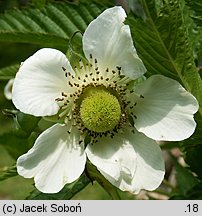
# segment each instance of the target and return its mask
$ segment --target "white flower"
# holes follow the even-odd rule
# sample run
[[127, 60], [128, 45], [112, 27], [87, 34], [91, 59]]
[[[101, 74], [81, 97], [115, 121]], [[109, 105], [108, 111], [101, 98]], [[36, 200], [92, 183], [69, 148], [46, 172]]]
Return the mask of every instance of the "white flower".
[[14, 79], [10, 79], [6, 85], [4, 89], [4, 96], [7, 98], [5, 99], [11, 100], [12, 98], [12, 90]]
[[[60, 191], [65, 184], [72, 182], [78, 178], [84, 170], [87, 157], [97, 168], [106, 179], [123, 191], [129, 191], [136, 194], [142, 189], [153, 190], [159, 186], [164, 176], [164, 163], [160, 148], [154, 140], [163, 140], [174, 141], [186, 139], [193, 133], [196, 125], [192, 116], [198, 109], [198, 104], [195, 98], [181, 86], [178, 82], [160, 75], [153, 76], [129, 90], [128, 85], [129, 81], [134, 80], [142, 76], [146, 70], [142, 62], [138, 56], [132, 42], [129, 26], [123, 24], [126, 15], [123, 9], [117, 6], [106, 10], [88, 26], [83, 36], [83, 50], [89, 63], [85, 65], [81, 60], [79, 66], [73, 70], [65, 55], [54, 49], [41, 49], [23, 63], [16, 76], [13, 88], [13, 102], [20, 111], [37, 116], [49, 116], [57, 114], [64, 120], [64, 124], [56, 124], [45, 131], [40, 135], [31, 149], [17, 160], [17, 167], [18, 173], [26, 178], [34, 177], [36, 187], [42, 192], [53, 193]], [[87, 136], [91, 137], [91, 142], [84, 149], [84, 139]]]

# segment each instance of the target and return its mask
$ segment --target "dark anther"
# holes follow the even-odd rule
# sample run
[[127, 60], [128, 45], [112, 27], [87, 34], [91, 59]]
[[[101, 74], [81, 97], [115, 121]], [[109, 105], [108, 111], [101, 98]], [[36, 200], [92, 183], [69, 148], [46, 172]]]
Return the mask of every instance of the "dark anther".
[[131, 90], [130, 93], [134, 93], [134, 90]]
[[109, 78], [106, 78], [106, 81], [109, 81]]
[[137, 104], [137, 102], [135, 102], [134, 105], [135, 107]]
[[95, 69], [97, 72], [98, 68], [98, 67], [96, 67]]
[[97, 81], [99, 81], [99, 78], [96, 78]]
[[55, 101], [60, 102], [58, 101], [63, 101], [65, 99], [63, 98], [56, 98]]
[[68, 77], [67, 71], [65, 74], [66, 77]]
[[113, 69], [112, 72], [114, 75], [116, 73]]
[[101, 77], [100, 77], [102, 81], [103, 79], [102, 75]]
[[88, 76], [88, 74], [85, 74], [86, 79]]
[[135, 115], [132, 116], [136, 119], [137, 119], [137, 116]]
[[81, 79], [79, 75], [78, 78], [79, 81]]
[[65, 71], [67, 70], [63, 67], [62, 66], [63, 71]]
[[109, 69], [107, 67], [106, 72], [109, 72]]
[[94, 75], [92, 74], [94, 73], [90, 73], [90, 76]]
[[115, 134], [113, 133], [111, 133], [110, 137], [113, 138]]
[[98, 75], [100, 72], [101, 71], [97, 71], [96, 74]]
[[92, 59], [92, 54], [90, 54], [90, 58]]
[[68, 134], [69, 134], [72, 132], [68, 131], [67, 130]]
[[97, 59], [95, 57], [95, 63], [97, 63]]
[[82, 142], [82, 141], [81, 139], [79, 142], [79, 146]]
[[62, 91], [62, 96], [67, 97], [67, 95], [63, 92]]
[[120, 72], [121, 68], [121, 67], [118, 66], [116, 67]]
[[68, 82], [71, 87], [73, 87], [72, 83], [70, 81]]
[[84, 82], [86, 82], [85, 78], [83, 81]]
[[140, 95], [140, 98], [144, 98], [144, 96], [142, 95]]
[[80, 62], [83, 60], [79, 59], [79, 63]]
[[92, 80], [95, 81], [95, 78], [93, 76]]

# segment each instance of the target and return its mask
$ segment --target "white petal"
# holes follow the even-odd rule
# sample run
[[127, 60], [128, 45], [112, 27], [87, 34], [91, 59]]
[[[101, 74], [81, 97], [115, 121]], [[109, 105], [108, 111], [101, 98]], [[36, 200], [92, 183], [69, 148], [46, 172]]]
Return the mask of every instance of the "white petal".
[[136, 154], [132, 146], [123, 140], [120, 136], [116, 135], [113, 139], [106, 137], [101, 138], [97, 143], [88, 145], [86, 149], [86, 152], [89, 159], [98, 169], [103, 171], [112, 177], [117, 181], [120, 179], [121, 173], [127, 171], [128, 175], [133, 176], [134, 173], [136, 168]]
[[152, 140], [148, 138], [142, 134], [138, 132], [134, 134], [127, 128], [123, 134], [116, 134], [113, 139], [109, 138], [101, 138], [96, 144], [90, 145], [86, 148], [86, 152], [89, 159], [98, 169], [105, 177], [109, 181], [114, 185], [124, 191], [128, 191], [137, 194], [142, 189], [153, 190], [159, 186], [163, 179], [165, 171], [164, 170], [164, 163], [161, 151], [158, 145]]
[[[162, 154], [161, 150], [158, 144], [152, 140], [140, 133], [133, 134], [129, 133], [127, 133], [127, 137], [137, 153], [137, 168], [134, 177], [132, 181], [132, 187], [133, 193], [139, 193], [139, 190], [142, 189], [150, 190], [151, 191], [156, 189], [160, 185], [163, 180], [165, 172], [164, 160]], [[126, 188], [127, 190], [127, 186], [126, 184]]]
[[37, 116], [47, 116], [57, 114], [59, 107], [55, 99], [62, 96], [61, 95], [62, 92], [68, 92], [67, 81], [65, 77], [65, 73], [62, 68], [63, 66], [69, 72], [74, 73], [71, 67], [69, 62], [66, 57], [63, 53], [57, 50], [48, 48], [45, 48], [38, 51], [33, 55], [26, 60], [21, 66], [16, 76], [13, 87], [13, 102], [17, 108], [21, 111], [25, 113], [30, 114]]
[[10, 79], [6, 85], [4, 89], [4, 96], [5, 94], [6, 99], [11, 100], [12, 98], [12, 90], [14, 79]]
[[95, 59], [96, 57], [101, 71], [107, 68], [114, 70], [118, 66], [122, 68], [122, 72], [130, 78], [135, 79], [139, 77], [144, 74], [146, 70], [141, 60], [138, 56], [135, 48], [133, 44], [129, 26], [124, 24], [126, 14], [123, 8], [119, 6], [115, 6], [106, 10], [93, 21], [89, 25], [86, 30], [83, 36], [83, 48], [86, 58], [87, 56], [88, 60], [91, 53]]
[[188, 92], [176, 81], [172, 79], [159, 75], [154, 75], [138, 86], [135, 90], [138, 94], [144, 95], [144, 98], [136, 98], [137, 106], [132, 110], [137, 117], [137, 119], [134, 119], [135, 125], [138, 131], [143, 132], [147, 136], [153, 139], [158, 140], [177, 141], [185, 139], [191, 136], [195, 130], [196, 124], [192, 115], [197, 112], [198, 108], [198, 103], [194, 96]]
[[37, 139], [33, 147], [25, 154], [18, 158], [17, 163], [17, 170], [20, 175], [26, 178], [30, 178], [34, 177], [35, 185], [37, 189], [44, 193], [56, 193], [60, 191], [66, 183], [70, 183], [74, 181], [81, 175], [84, 170], [85, 166], [86, 158], [83, 145], [79, 145], [79, 133], [77, 129], [73, 129], [70, 135], [67, 132], [67, 127], [59, 124], [55, 124], [55, 125], [43, 132]]

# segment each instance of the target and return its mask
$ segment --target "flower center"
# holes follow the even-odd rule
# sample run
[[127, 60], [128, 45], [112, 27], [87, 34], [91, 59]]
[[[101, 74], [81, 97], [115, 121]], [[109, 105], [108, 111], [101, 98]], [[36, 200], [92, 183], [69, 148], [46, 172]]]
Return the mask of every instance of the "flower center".
[[83, 123], [86, 128], [92, 131], [94, 131], [100, 133], [112, 130], [119, 123], [121, 115], [121, 108], [120, 104], [118, 100], [111, 92], [106, 89], [97, 87], [98, 88], [95, 87], [86, 92], [82, 101], [81, 100], [80, 109], [80, 116]]

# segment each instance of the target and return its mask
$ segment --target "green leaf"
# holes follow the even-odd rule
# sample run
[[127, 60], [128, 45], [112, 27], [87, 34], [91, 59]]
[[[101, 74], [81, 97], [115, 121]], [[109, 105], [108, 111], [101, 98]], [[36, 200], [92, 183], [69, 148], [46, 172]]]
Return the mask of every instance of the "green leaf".
[[190, 171], [186, 168], [182, 166], [177, 162], [176, 158], [173, 157], [173, 161], [175, 166], [176, 172], [177, 188], [179, 190], [179, 194], [184, 195], [186, 195], [188, 191], [198, 183], [198, 181]]
[[[44, 8], [40, 10], [36, 8], [29, 8], [22, 10], [18, 10], [18, 9], [6, 12], [6, 13], [0, 16], [0, 41], [19, 42], [37, 44], [44, 46], [49, 46], [56, 47], [58, 46], [67, 47], [69, 40], [75, 32], [79, 31], [84, 32], [88, 24], [103, 11], [105, 7], [95, 3], [91, 2], [85, 3], [81, 3], [78, 5], [66, 2], [64, 3], [48, 3]], [[81, 47], [81, 35], [77, 34], [74, 39], [74, 43]]]
[[70, 184], [65, 185], [63, 189], [58, 193], [54, 194], [48, 194], [42, 193], [36, 189], [33, 191], [31, 193], [26, 199], [33, 200], [66, 200], [70, 199], [75, 195], [78, 193], [85, 187], [90, 183], [90, 181], [84, 173], [79, 179], [74, 182]]
[[16, 166], [14, 164], [14, 166], [3, 168], [5, 169], [0, 169], [0, 181], [6, 180], [7, 179], [11, 177], [13, 177], [17, 175], [18, 175], [17, 172]]
[[[202, 86], [202, 82], [194, 63], [193, 51], [186, 24], [184, 21], [183, 11], [178, 1], [174, 0], [164, 1], [163, 6], [160, 11], [157, 13], [154, 0], [148, 1], [142, 0], [142, 4], [147, 18], [144, 20], [140, 18], [135, 19], [133, 15], [129, 15], [127, 22], [131, 27], [132, 33], [138, 53], [146, 66], [148, 71], [148, 75], [157, 74], [161, 74], [172, 78], [179, 81], [183, 86], [195, 96], [202, 107]], [[202, 113], [202, 109], [199, 111]]]
[[202, 146], [202, 121], [199, 115], [198, 114], [195, 118], [197, 121], [197, 125], [195, 133], [193, 134], [191, 138], [180, 142], [181, 146], [181, 147], [184, 153], [184, 157], [185, 161], [190, 167], [191, 170], [197, 174], [198, 178], [202, 180], [202, 168], [201, 164]]
[[37, 127], [38, 123], [39, 122], [41, 118], [40, 117], [36, 117], [32, 115], [26, 114], [19, 111], [16, 114], [16, 120], [18, 124], [19, 124], [23, 131], [24, 131], [30, 135], [35, 129]]
[[187, 145], [186, 150], [185, 161], [190, 165], [190, 169], [196, 173], [199, 179], [200, 178], [202, 181], [202, 168], [201, 163], [202, 147], [202, 143], [200, 143], [200, 145], [195, 144], [191, 145]]
[[170, 197], [171, 200], [201, 200], [202, 198], [202, 183], [199, 183], [193, 187], [188, 191], [187, 192], [185, 195], [180, 194], [176, 194]]
[[187, 192], [187, 198], [190, 200], [196, 199], [198, 200], [202, 200], [202, 182], [196, 185]]
[[192, 17], [196, 23], [200, 26], [202, 26], [202, 1], [200, 0], [185, 0], [186, 2], [186, 3], [194, 13], [193, 12]]
[[14, 78], [16, 73], [17, 72], [19, 68], [19, 64], [14, 64], [16, 65], [13, 65], [6, 67], [0, 69], [0, 80], [8, 80]]
[[7, 134], [0, 135], [0, 145], [2, 145], [14, 159], [17, 159], [19, 156], [28, 151], [29, 147], [29, 141], [27, 139], [23, 139], [19, 138], [12, 133], [5, 133]]
[[46, 0], [32, 0], [32, 1], [35, 6], [36, 7], [40, 9], [44, 7], [46, 2]]

